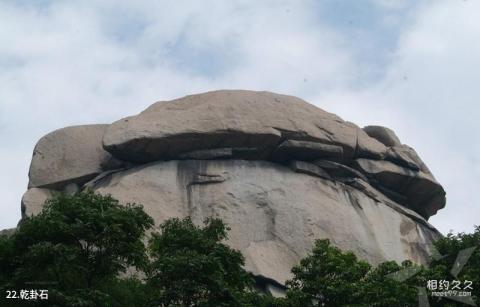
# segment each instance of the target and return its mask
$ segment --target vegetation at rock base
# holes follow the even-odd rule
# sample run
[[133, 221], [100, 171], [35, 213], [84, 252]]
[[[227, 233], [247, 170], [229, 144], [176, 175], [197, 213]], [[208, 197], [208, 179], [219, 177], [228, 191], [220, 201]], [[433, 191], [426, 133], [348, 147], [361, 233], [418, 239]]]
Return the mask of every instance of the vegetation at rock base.
[[[443, 280], [450, 281], [450, 288], [453, 287], [451, 280], [462, 281], [461, 287], [462, 289], [466, 286], [463, 282], [468, 281], [472, 282], [470, 291], [476, 305], [480, 305], [480, 226], [476, 226], [473, 233], [460, 233], [455, 235], [451, 233], [435, 242], [435, 246], [441, 256], [431, 260], [428, 272], [428, 278], [432, 280]], [[461, 302], [457, 302], [450, 300], [440, 299], [436, 299], [430, 302], [432, 306], [469, 306]]]
[[244, 269], [244, 258], [240, 252], [232, 249], [221, 242], [227, 238], [228, 229], [220, 219], [206, 219], [204, 228], [197, 227], [188, 217], [182, 220], [174, 218], [165, 222], [161, 226], [161, 232], [153, 235], [150, 241], [149, 248], [152, 260], [147, 276], [147, 285], [149, 289], [155, 306], [243, 306], [252, 304], [261, 299], [253, 290], [253, 281], [251, 277]]
[[[2, 293], [2, 306], [198, 306], [259, 306], [272, 299], [253, 291], [252, 277], [243, 269], [244, 259], [240, 252], [232, 249], [220, 242], [226, 239], [228, 228], [218, 219], [207, 219], [204, 229], [196, 226], [188, 218], [183, 220], [171, 219], [160, 226], [161, 232], [152, 234], [148, 252], [144, 244], [145, 232], [153, 227], [153, 220], [143, 211], [142, 207], [134, 204], [123, 206], [110, 196], [104, 196], [88, 191], [69, 196], [60, 194], [47, 202], [39, 215], [24, 219], [12, 236], [0, 236], [0, 289]], [[22, 289], [48, 289], [48, 300], [35, 300], [5, 299], [6, 290], [16, 290], [18, 295]], [[139, 273], [129, 278], [122, 277], [127, 271]]]
[[[220, 219], [207, 219], [203, 226], [196, 225], [188, 218], [167, 220], [151, 235], [147, 245], [145, 233], [152, 230], [153, 221], [138, 204], [121, 205], [114, 198], [87, 191], [68, 196], [60, 194], [47, 202], [44, 209], [39, 215], [25, 219], [12, 235], [0, 235], [0, 274], [1, 306], [265, 306], [301, 307], [306, 306], [418, 306], [422, 290], [428, 297], [430, 306], [469, 306], [464, 302], [430, 296], [431, 290], [425, 288], [429, 280], [448, 281], [452, 287], [452, 280], [471, 281], [472, 303], [480, 304], [480, 226], [471, 234], [450, 234], [434, 243], [440, 255], [434, 258], [428, 266], [419, 266], [406, 261], [400, 265], [392, 261], [383, 263], [375, 267], [359, 259], [351, 252], [344, 252], [330, 244], [329, 240], [317, 240], [310, 254], [292, 269], [293, 278], [287, 282], [286, 298], [276, 298], [256, 292], [253, 277], [244, 270], [244, 258], [240, 252], [225, 245], [229, 229]], [[20, 289], [48, 289], [49, 300], [35, 300], [5, 299], [6, 290], [16, 290], [18, 296]]]
[[[419, 295], [423, 294], [430, 306], [472, 306], [480, 303], [480, 227], [476, 226], [474, 233], [469, 234], [461, 233], [456, 235], [450, 234], [434, 243], [438, 256], [432, 258], [428, 266], [422, 266], [416, 265], [409, 261], [405, 261], [400, 265], [393, 261], [384, 262], [374, 268], [365, 262], [360, 260], [351, 252], [343, 252], [330, 244], [329, 240], [317, 240], [311, 254], [301, 260], [299, 265], [295, 266], [292, 270], [294, 277], [287, 282], [287, 296], [281, 303], [287, 306], [419, 306]], [[444, 280], [444, 287], [448, 284], [449, 289], [444, 290], [452, 289], [454, 281], [461, 282], [460, 289], [464, 289], [471, 283], [472, 290], [464, 290], [471, 293], [470, 299], [463, 297], [444, 298], [432, 296], [432, 291], [443, 291], [439, 285]], [[427, 289], [428, 281], [436, 281], [438, 289]], [[458, 275], [452, 275], [453, 269], [457, 268]]]
[[[123, 297], [117, 297], [120, 288], [128, 289], [137, 294], [138, 281], [118, 278], [119, 274], [126, 272], [129, 267], [145, 268], [148, 263], [145, 246], [142, 240], [146, 230], [153, 226], [153, 220], [143, 210], [141, 206], [133, 205], [122, 206], [113, 198], [88, 192], [84, 192], [71, 196], [61, 194], [46, 202], [44, 210], [37, 216], [24, 219], [12, 236], [0, 238], [0, 286], [4, 300], [6, 290], [35, 289], [48, 289], [49, 301], [36, 300], [35, 306], [112, 306]], [[28, 304], [28, 300], [11, 299], [8, 304]]]
[[[399, 265], [393, 261], [385, 262], [374, 268], [366, 262], [359, 260], [352, 252], [343, 252], [330, 244], [328, 240], [317, 240], [311, 254], [302, 260], [299, 265], [295, 266], [292, 270], [294, 277], [287, 282], [288, 289], [286, 301], [288, 306], [416, 306], [418, 302], [416, 285], [422, 285], [423, 279], [422, 273], [405, 281], [398, 281], [390, 276], [395, 273], [404, 270], [415, 269], [413, 264], [407, 261]], [[420, 273], [424, 268], [418, 267]]]

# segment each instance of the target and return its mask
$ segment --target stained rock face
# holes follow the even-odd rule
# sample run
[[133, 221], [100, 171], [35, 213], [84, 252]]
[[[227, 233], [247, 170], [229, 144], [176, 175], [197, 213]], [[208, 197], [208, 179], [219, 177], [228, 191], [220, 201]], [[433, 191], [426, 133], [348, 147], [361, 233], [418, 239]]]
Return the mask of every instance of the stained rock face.
[[124, 203], [133, 202], [142, 204], [158, 225], [169, 218], [189, 216], [199, 224], [208, 216], [221, 217], [231, 228], [229, 244], [245, 255], [247, 269], [263, 280], [269, 280], [281, 285], [290, 277], [290, 268], [309, 252], [315, 239], [328, 238], [338, 247], [355, 252], [359, 257], [375, 264], [386, 260], [426, 262], [431, 242], [441, 234], [426, 220], [445, 205], [445, 192], [415, 151], [401, 142], [392, 130], [378, 126], [359, 127], [295, 97], [265, 92], [241, 91], [216, 91], [153, 104], [141, 113], [107, 125], [80, 126], [61, 129], [42, 138], [36, 146], [30, 173], [30, 187], [22, 201], [24, 216], [38, 213], [44, 200], [56, 191], [72, 192], [88, 187], [100, 193], [110, 194]]
[[[146, 211], [157, 221], [163, 221], [169, 218], [190, 216], [195, 222], [200, 223], [208, 216], [220, 217], [231, 227], [229, 244], [245, 253], [247, 269], [257, 275], [266, 276], [281, 283], [290, 277], [290, 270], [311, 248], [315, 239], [330, 238], [334, 244], [346, 250], [353, 250], [360, 257], [376, 264], [388, 259], [400, 261], [408, 259], [422, 263], [429, 252], [428, 242], [439, 236], [435, 229], [414, 212], [393, 203], [389, 206], [379, 202], [381, 194], [369, 196], [352, 186], [303, 172], [294, 172], [286, 166], [266, 161], [224, 160], [189, 160], [156, 162], [112, 174], [92, 184], [95, 191], [112, 196], [125, 202], [135, 202], [143, 204]], [[402, 212], [415, 216], [415, 220]]]

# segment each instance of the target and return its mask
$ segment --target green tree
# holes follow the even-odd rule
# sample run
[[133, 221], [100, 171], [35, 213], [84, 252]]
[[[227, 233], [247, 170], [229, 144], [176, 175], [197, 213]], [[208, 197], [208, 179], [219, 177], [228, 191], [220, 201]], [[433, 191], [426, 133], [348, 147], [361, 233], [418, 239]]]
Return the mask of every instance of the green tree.
[[[474, 233], [459, 233], [455, 235], [451, 233], [433, 243], [441, 256], [431, 261], [427, 275], [428, 280], [445, 280], [451, 282], [455, 280], [461, 282], [460, 286], [462, 289], [466, 286], [465, 282], [472, 282], [472, 290], [464, 290], [471, 292], [473, 302], [480, 306], [480, 226], [475, 226]], [[431, 304], [438, 306], [467, 306], [465, 303], [443, 298], [431, 298]]]
[[295, 266], [292, 270], [294, 277], [287, 282], [288, 290], [284, 304], [288, 306], [393, 306], [413, 306], [417, 304], [417, 291], [416, 284], [419, 280], [402, 282], [388, 276], [391, 274], [412, 265], [409, 261], [400, 266], [394, 262], [387, 262], [380, 265], [376, 268], [372, 268], [368, 263], [360, 260], [351, 252], [343, 252], [330, 244], [329, 240], [317, 240], [311, 254], [300, 261], [299, 265]]
[[388, 261], [380, 264], [376, 267], [372, 267], [363, 279], [360, 292], [360, 297], [358, 302], [362, 306], [380, 307], [381, 306], [418, 306], [418, 287], [426, 285], [425, 276], [426, 272], [423, 266], [416, 265], [409, 261], [404, 261], [400, 266], [394, 261]]
[[[141, 206], [130, 204], [123, 206], [110, 196], [104, 196], [88, 191], [70, 195], [60, 194], [45, 203], [45, 207], [39, 215], [24, 219], [13, 235], [0, 237], [0, 286], [3, 292], [10, 289], [48, 289], [49, 300], [43, 302], [47, 306], [128, 306], [129, 296], [119, 289], [132, 290], [132, 295], [140, 292], [141, 284], [138, 280], [127, 279], [123, 280], [118, 277], [121, 273], [125, 273], [130, 266], [140, 270], [146, 267], [148, 262], [143, 241], [145, 230], [153, 227], [153, 221], [143, 210]], [[42, 301], [37, 301], [35, 306], [40, 305]]]
[[[287, 297], [282, 303], [287, 306], [418, 306], [420, 289], [425, 289], [427, 296], [432, 291], [426, 291], [427, 281], [432, 280], [439, 281], [444, 280], [450, 282], [451, 289], [453, 280], [461, 281], [463, 287], [466, 281], [471, 282], [473, 299], [469, 302], [479, 304], [480, 290], [480, 227], [476, 226], [474, 232], [470, 234], [460, 233], [456, 235], [450, 234], [433, 243], [442, 257], [432, 258], [430, 263], [427, 267], [416, 265], [409, 261], [405, 261], [400, 265], [392, 261], [384, 262], [375, 267], [359, 260], [351, 252], [343, 252], [330, 244], [328, 240], [317, 240], [312, 252], [291, 270], [295, 276], [287, 282]], [[428, 298], [430, 306], [467, 306], [466, 301], [436, 297], [429, 295]]]
[[147, 285], [153, 294], [155, 306], [268, 306], [273, 303], [273, 299], [255, 293], [252, 289], [252, 278], [243, 268], [244, 258], [240, 252], [229, 247], [221, 242], [227, 239], [228, 228], [220, 219], [207, 219], [203, 228], [194, 225], [190, 218], [184, 219], [171, 219], [161, 225], [161, 233], [152, 235], [149, 246], [152, 260], [151, 268], [147, 278]]

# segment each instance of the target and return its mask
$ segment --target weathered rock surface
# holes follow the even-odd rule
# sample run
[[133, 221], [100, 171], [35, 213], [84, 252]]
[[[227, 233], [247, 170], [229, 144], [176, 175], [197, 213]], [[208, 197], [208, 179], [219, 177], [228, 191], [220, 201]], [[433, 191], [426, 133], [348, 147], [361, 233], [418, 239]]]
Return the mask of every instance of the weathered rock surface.
[[364, 158], [383, 159], [387, 151], [387, 147], [374, 138], [371, 137], [361, 129], [357, 129], [357, 144], [355, 157]]
[[377, 140], [386, 146], [389, 147], [402, 145], [399, 139], [393, 130], [390, 129], [386, 127], [381, 126], [377, 126], [371, 125], [372, 126], [367, 126], [362, 129], [371, 137]]
[[444, 198], [445, 192], [442, 187], [435, 180], [430, 174], [419, 171], [415, 171], [411, 169], [400, 166], [388, 161], [380, 161], [365, 159], [357, 159], [355, 162], [355, 167], [369, 177], [373, 179], [373, 184], [378, 187], [385, 187], [384, 192], [391, 190], [404, 198], [391, 197], [401, 203], [414, 210], [426, 218], [432, 215], [445, 206]]
[[406, 145], [402, 145], [398, 146], [395, 146], [388, 148], [385, 159], [392, 162], [397, 164], [411, 169], [416, 171], [420, 170], [428, 174], [433, 178], [433, 176], [430, 171], [420, 158], [414, 149]]
[[56, 189], [61, 189], [69, 183], [76, 183], [83, 184], [105, 170], [117, 167], [121, 164], [102, 148], [102, 143], [103, 134], [108, 125], [86, 125], [82, 126], [75, 126], [63, 128], [50, 133], [40, 139], [36, 145], [34, 150], [29, 172], [29, 187], [44, 187]]
[[374, 264], [387, 260], [410, 260], [421, 263], [426, 261], [432, 241], [441, 235], [426, 220], [445, 205], [445, 192], [413, 148], [402, 144], [394, 132], [385, 127], [368, 126], [363, 129], [334, 115], [294, 97], [266, 92], [240, 91], [216, 91], [153, 104], [140, 114], [123, 119], [112, 124], [70, 127], [55, 131], [42, 138], [35, 148], [31, 166], [29, 188], [22, 200], [22, 217], [38, 214], [44, 201], [55, 191], [70, 193], [87, 188], [112, 195], [123, 203], [134, 202], [142, 204], [158, 225], [169, 218], [190, 216], [197, 223], [210, 216], [221, 217], [231, 228], [229, 244], [245, 255], [247, 269], [254, 273], [259, 287], [279, 292], [285, 280], [290, 277], [290, 268], [310, 250], [315, 239], [328, 238], [339, 248], [353, 251], [360, 257]]
[[[203, 161], [186, 160], [182, 161], [157, 162], [109, 175], [93, 187], [98, 193], [109, 194], [125, 202], [143, 203], [145, 209], [155, 220], [157, 224], [169, 218], [191, 216], [195, 222], [200, 223], [208, 216], [220, 217], [231, 227], [229, 244], [243, 252], [246, 258], [247, 269], [255, 274], [269, 277], [281, 283], [290, 277], [290, 268], [306, 255], [315, 239], [330, 238], [334, 244], [346, 250], [352, 250], [360, 257], [374, 263], [389, 260], [401, 261], [407, 259], [422, 263], [426, 261], [431, 241], [440, 235], [429, 224], [414, 212], [392, 202], [388, 206], [380, 202], [381, 193], [370, 187], [373, 195], [378, 194], [378, 200], [359, 189], [342, 183], [291, 171], [282, 165], [264, 161], [226, 160]], [[416, 220], [402, 213], [409, 212]]]
[[298, 173], [302, 173], [326, 179], [331, 180], [332, 178], [324, 169], [314, 164], [302, 161], [297, 161], [295, 160], [290, 162], [289, 166], [293, 171]]
[[341, 146], [345, 157], [350, 158], [356, 153], [358, 131], [363, 131], [355, 125], [345, 122], [336, 115], [326, 112], [295, 97], [265, 92], [241, 91], [217, 91], [189, 96], [171, 101], [157, 102], [138, 115], [126, 118], [116, 122], [109, 126], [103, 140], [105, 149], [120, 158], [137, 162], [146, 162], [167, 159], [173, 159], [185, 152], [196, 150], [231, 147], [246, 148], [255, 148], [266, 155], [270, 154], [280, 142], [286, 139], [302, 140]]
[[223, 159], [229, 159], [233, 158], [242, 159], [253, 159], [257, 158], [259, 153], [257, 148], [213, 148], [215, 149], [196, 150], [185, 153], [179, 155], [178, 159], [195, 159], [200, 160]]
[[313, 165], [314, 164], [320, 167], [324, 170], [330, 175], [334, 178], [339, 179], [345, 179], [358, 178], [362, 179], [366, 182], [369, 182], [365, 175], [358, 171], [354, 169], [343, 164], [328, 160], [320, 160], [322, 159], [313, 161]]
[[343, 149], [341, 146], [324, 144], [315, 142], [307, 141], [291, 140], [287, 140], [278, 145], [278, 146], [273, 153], [273, 159], [280, 161], [286, 161], [294, 159], [299, 159], [307, 161], [323, 158], [330, 158], [334, 160], [343, 160]]
[[52, 196], [52, 191], [48, 189], [38, 188], [32, 188], [27, 190], [24, 194], [21, 201], [21, 206], [22, 218], [34, 215], [40, 213], [46, 200]]

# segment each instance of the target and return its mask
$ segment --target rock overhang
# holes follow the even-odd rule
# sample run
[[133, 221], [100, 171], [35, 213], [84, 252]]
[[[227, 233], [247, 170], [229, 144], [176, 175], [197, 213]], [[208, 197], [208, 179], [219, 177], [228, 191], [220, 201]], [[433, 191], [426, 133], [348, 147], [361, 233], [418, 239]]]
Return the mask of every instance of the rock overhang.
[[[442, 187], [435, 179], [414, 149], [402, 144], [393, 131], [382, 126], [368, 126], [363, 129], [296, 97], [272, 93], [238, 90], [222, 90], [187, 96], [176, 100], [155, 103], [140, 114], [116, 121], [107, 127], [103, 139], [104, 149], [117, 158], [135, 163], [145, 163], [162, 160], [189, 159], [238, 159], [265, 160], [283, 163], [294, 160], [311, 161], [322, 159], [337, 162], [360, 171], [380, 189], [402, 204], [418, 212], [427, 219], [445, 206], [445, 192]], [[383, 165], [385, 160], [395, 166], [383, 170], [382, 174], [388, 173], [388, 176], [373, 175], [370, 171], [358, 166], [366, 159], [373, 161], [382, 161], [376, 164]], [[398, 185], [391, 181], [383, 185], [382, 178], [396, 178]], [[425, 185], [418, 178], [429, 177], [429, 184]], [[409, 181], [410, 187], [406, 188], [405, 180]]]

